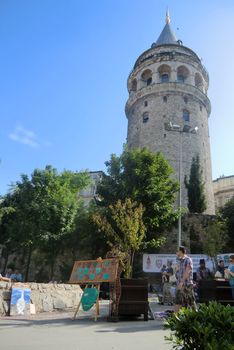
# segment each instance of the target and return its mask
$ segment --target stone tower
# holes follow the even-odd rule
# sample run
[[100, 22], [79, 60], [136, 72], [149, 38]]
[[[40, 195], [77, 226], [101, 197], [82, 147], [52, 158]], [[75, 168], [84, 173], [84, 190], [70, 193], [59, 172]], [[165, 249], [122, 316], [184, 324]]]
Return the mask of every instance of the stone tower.
[[166, 24], [157, 41], [152, 44], [151, 48], [142, 53], [136, 62], [128, 78], [128, 86], [129, 96], [126, 106], [126, 115], [128, 119], [128, 127], [127, 142], [129, 149], [146, 147], [155, 152], [161, 151], [174, 168], [176, 177], [181, 183], [180, 203], [183, 207], [187, 207], [187, 191], [184, 185], [185, 174], [189, 177], [193, 157], [199, 154], [205, 185], [205, 190], [207, 205], [206, 213], [214, 215], [214, 198], [212, 184], [211, 162], [208, 121], [211, 109], [210, 103], [207, 93], [209, 82], [209, 76], [199, 57], [190, 49], [177, 39], [171, 28], [169, 15], [167, 12]]

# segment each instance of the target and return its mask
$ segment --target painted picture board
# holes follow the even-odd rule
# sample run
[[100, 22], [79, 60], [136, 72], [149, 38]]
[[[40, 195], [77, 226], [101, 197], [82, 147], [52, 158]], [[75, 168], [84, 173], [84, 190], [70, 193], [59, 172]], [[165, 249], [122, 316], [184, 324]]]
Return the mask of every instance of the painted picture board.
[[10, 316], [25, 316], [30, 315], [30, 306], [31, 290], [30, 288], [18, 287], [12, 287], [11, 301], [10, 304]]
[[69, 282], [69, 283], [73, 283], [84, 284], [88, 283], [111, 282], [115, 282], [117, 275], [118, 263], [118, 259], [104, 259], [102, 260], [95, 260], [79, 261], [75, 261]]

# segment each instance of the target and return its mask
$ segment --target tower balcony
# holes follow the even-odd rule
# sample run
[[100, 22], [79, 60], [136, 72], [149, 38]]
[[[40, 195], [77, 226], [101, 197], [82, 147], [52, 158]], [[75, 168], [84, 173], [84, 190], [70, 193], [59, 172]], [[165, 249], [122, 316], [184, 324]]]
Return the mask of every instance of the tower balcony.
[[205, 94], [197, 87], [193, 85], [179, 82], [165, 82], [163, 83], [157, 83], [143, 87], [139, 91], [130, 93], [129, 98], [127, 102], [125, 107], [125, 111], [127, 116], [129, 111], [136, 101], [143, 97], [151, 95], [158, 95], [162, 96], [166, 94], [174, 94], [189, 95], [197, 99], [206, 107], [208, 116], [210, 115], [211, 110], [211, 106], [210, 101], [206, 94]]

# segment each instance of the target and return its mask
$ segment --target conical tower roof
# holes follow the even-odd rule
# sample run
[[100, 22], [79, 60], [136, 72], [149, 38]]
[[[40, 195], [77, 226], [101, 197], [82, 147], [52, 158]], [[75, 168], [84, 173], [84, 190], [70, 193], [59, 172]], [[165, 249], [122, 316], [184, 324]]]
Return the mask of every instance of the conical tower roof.
[[169, 13], [167, 10], [166, 17], [166, 24], [159, 37], [154, 46], [162, 45], [167, 44], [178, 44], [177, 38], [176, 37], [171, 28], [170, 23], [170, 18]]

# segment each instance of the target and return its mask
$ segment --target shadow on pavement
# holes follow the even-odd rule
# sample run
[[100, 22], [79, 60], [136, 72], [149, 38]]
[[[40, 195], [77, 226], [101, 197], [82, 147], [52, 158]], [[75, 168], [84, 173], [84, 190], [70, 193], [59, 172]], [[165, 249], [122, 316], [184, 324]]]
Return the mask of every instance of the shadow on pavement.
[[95, 332], [102, 333], [114, 332], [121, 333], [128, 333], [148, 331], [159, 330], [163, 330], [163, 322], [159, 321], [151, 320], [147, 322], [140, 319], [123, 319], [118, 322], [107, 322], [106, 317], [101, 317], [95, 322], [93, 317], [89, 316], [79, 317], [74, 320], [69, 317], [42, 319], [28, 319], [10, 318], [10, 317], [5, 320], [0, 319], [0, 329], [15, 327], [13, 328], [30, 327], [45, 326], [58, 327], [62, 326], [75, 327], [95, 327]]
[[[155, 320], [143, 321], [143, 318], [124, 318], [117, 322], [107, 322], [107, 317], [109, 313], [109, 307], [108, 303], [103, 303], [100, 308], [101, 316], [98, 317], [97, 322], [94, 321], [94, 311], [92, 310], [87, 313], [81, 311], [75, 320], [71, 320], [74, 314], [74, 310], [72, 311], [49, 313], [39, 313], [33, 316], [27, 317], [0, 317], [0, 330], [13, 327], [17, 327], [18, 328], [27, 326], [28, 327], [46, 326], [53, 327], [60, 327], [64, 326], [73, 327], [95, 327], [95, 332], [104, 333], [112, 332], [125, 333], [129, 333], [145, 331], [163, 330], [163, 320]], [[159, 311], [163, 311], [167, 308], [166, 306], [162, 307], [153, 302], [154, 303], [150, 303], [152, 312]]]

